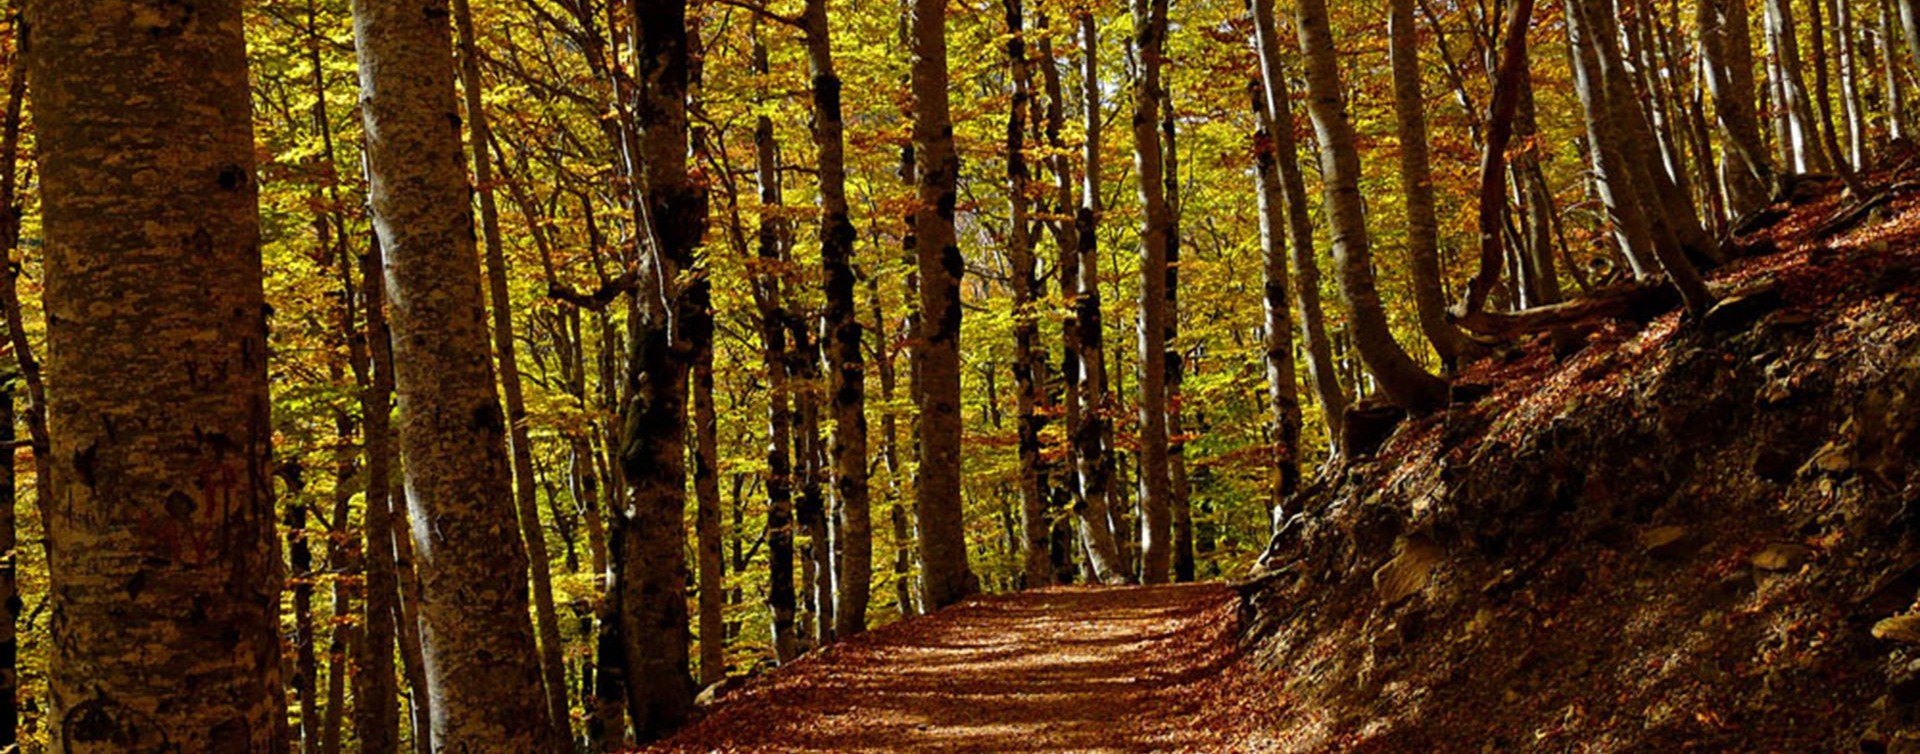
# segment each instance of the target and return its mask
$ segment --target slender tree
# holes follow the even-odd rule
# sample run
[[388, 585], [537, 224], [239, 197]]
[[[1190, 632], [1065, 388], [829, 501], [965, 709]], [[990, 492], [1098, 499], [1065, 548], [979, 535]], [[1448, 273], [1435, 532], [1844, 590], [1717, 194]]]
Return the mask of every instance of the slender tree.
[[[757, 236], [757, 265], [754, 287], [763, 358], [768, 380], [767, 515], [769, 584], [767, 596], [776, 660], [784, 664], [797, 656], [792, 487], [792, 419], [787, 358], [786, 317], [780, 280], [787, 228], [779, 210], [783, 203], [772, 118], [763, 111], [755, 120], [754, 147], [761, 214]], [[768, 51], [756, 35], [752, 49], [754, 70], [764, 76], [768, 69]]]
[[1300, 0], [1296, 8], [1299, 42], [1307, 63], [1308, 106], [1320, 147], [1326, 214], [1332, 229], [1332, 242], [1340, 290], [1349, 312], [1355, 349], [1390, 401], [1403, 408], [1418, 411], [1435, 409], [1447, 401], [1447, 383], [1427, 372], [1403, 350], [1389, 329], [1375, 283], [1370, 239], [1359, 191], [1359, 161], [1352, 124], [1347, 114], [1325, 0]]
[[51, 707], [48, 728], [54, 752], [279, 752], [288, 747], [278, 632], [282, 569], [275, 544], [262, 264], [242, 4], [236, 0], [196, 3], [190, 12], [157, 12], [142, 2], [43, 0], [27, 4], [24, 23], [33, 31], [25, 62], [36, 100], [50, 369], [47, 389], [51, 465], [47, 538], [53, 637], [47, 671]]
[[1084, 130], [1082, 187], [1073, 222], [1079, 271], [1075, 281], [1073, 322], [1080, 370], [1079, 405], [1080, 423], [1071, 428], [1075, 459], [1081, 480], [1082, 500], [1078, 507], [1078, 526], [1094, 577], [1104, 583], [1119, 583], [1130, 579], [1117, 541], [1119, 488], [1114, 482], [1115, 472], [1100, 285], [1101, 275], [1097, 228], [1101, 210], [1102, 114], [1098, 59], [1099, 41], [1097, 24], [1089, 12], [1078, 18], [1082, 49], [1080, 94]]
[[1134, 159], [1142, 211], [1138, 336], [1140, 381], [1139, 386], [1140, 433], [1141, 579], [1146, 583], [1164, 583], [1170, 579], [1173, 547], [1168, 463], [1166, 322], [1167, 318], [1167, 273], [1172, 215], [1166, 199], [1164, 180], [1164, 154], [1159, 126], [1163, 95], [1161, 75], [1167, 29], [1167, 0], [1135, 0], [1133, 50], [1140, 69], [1134, 84], [1134, 111], [1133, 115]]
[[1407, 257], [1412, 274], [1415, 303], [1420, 328], [1448, 370], [1455, 366], [1462, 346], [1461, 337], [1447, 318], [1438, 250], [1438, 224], [1428, 140], [1426, 110], [1414, 20], [1415, 0], [1391, 0], [1388, 17], [1390, 58], [1398, 138], [1400, 142], [1400, 185], [1406, 201]]
[[1713, 96], [1715, 116], [1722, 131], [1728, 192], [1734, 214], [1743, 214], [1767, 203], [1774, 172], [1761, 133], [1760, 122], [1754, 102], [1754, 66], [1746, 0], [1701, 0], [1697, 7], [1696, 24], [1700, 47], [1706, 59], [1707, 84]]

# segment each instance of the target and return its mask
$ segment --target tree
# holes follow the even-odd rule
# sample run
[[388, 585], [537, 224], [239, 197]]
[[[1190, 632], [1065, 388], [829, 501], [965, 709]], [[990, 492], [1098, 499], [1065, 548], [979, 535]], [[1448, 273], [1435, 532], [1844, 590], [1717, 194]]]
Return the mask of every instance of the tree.
[[1041, 436], [1046, 420], [1041, 413], [1047, 400], [1044, 352], [1038, 345], [1037, 299], [1042, 295], [1036, 274], [1028, 196], [1031, 177], [1025, 152], [1028, 113], [1032, 108], [1031, 78], [1024, 34], [1024, 14], [1022, 0], [1003, 0], [1007, 34], [1006, 51], [1012, 87], [1005, 138], [1007, 191], [1009, 210], [1007, 248], [1013, 292], [1015, 354], [1012, 369], [1016, 390], [1021, 522], [1022, 575], [1028, 588], [1050, 585], [1053, 577], [1050, 557], [1049, 475], [1041, 459]]
[[853, 247], [856, 236], [847, 202], [840, 76], [835, 70], [826, 0], [808, 0], [801, 19], [813, 78], [814, 136], [819, 165], [821, 263], [826, 299], [824, 322], [826, 355], [834, 425], [830, 453], [834, 469], [835, 547], [840, 550], [835, 581], [834, 630], [842, 638], [864, 630], [871, 586], [872, 546], [869, 479], [867, 469], [868, 434], [865, 413], [865, 360], [862, 348], [863, 330], [856, 313]]
[[158, 12], [140, 3], [45, 0], [28, 4], [24, 20], [34, 33], [25, 61], [36, 101], [50, 363], [47, 386], [51, 468], [47, 531], [54, 641], [48, 669], [52, 750], [150, 753], [286, 751], [279, 631], [281, 573], [274, 528], [265, 311], [242, 3], [230, 0], [197, 3], [191, 12]]
[[519, 540], [506, 445], [506, 423], [496, 396], [473, 229], [471, 198], [458, 131], [447, 126], [458, 121], [447, 2], [434, 0], [426, 5], [390, 0], [356, 0], [354, 11], [367, 137], [366, 154], [373, 222], [385, 255], [399, 419], [398, 433], [413, 521], [432, 523], [415, 529], [424, 669], [432, 708], [435, 751], [524, 752], [546, 749], [552, 744], [529, 609], [525, 551]]
[[1167, 425], [1167, 367], [1166, 342], [1168, 251], [1172, 218], [1164, 187], [1164, 153], [1158, 128], [1163, 93], [1160, 75], [1167, 29], [1167, 0], [1135, 0], [1133, 48], [1141, 71], [1135, 81], [1133, 122], [1134, 155], [1142, 212], [1139, 310], [1138, 314], [1140, 435], [1141, 581], [1150, 584], [1167, 582], [1170, 576], [1172, 554]]
[[1706, 58], [1707, 83], [1713, 96], [1715, 115], [1722, 131], [1727, 168], [1725, 178], [1735, 214], [1743, 214], [1764, 205], [1770, 196], [1773, 172], [1760, 131], [1760, 124], [1754, 103], [1753, 55], [1745, 0], [1702, 0], [1697, 7], [1697, 30], [1701, 49]]
[[1447, 399], [1447, 384], [1415, 363], [1394, 339], [1381, 306], [1372, 268], [1371, 244], [1359, 190], [1359, 162], [1352, 125], [1347, 114], [1325, 0], [1300, 0], [1296, 9], [1299, 42], [1307, 63], [1308, 105], [1320, 148], [1326, 215], [1332, 230], [1332, 242], [1340, 290], [1351, 317], [1350, 328], [1358, 354], [1391, 402], [1410, 411], [1426, 411], [1440, 407]]
[[713, 333], [709, 279], [695, 266], [695, 253], [705, 231], [708, 197], [688, 169], [689, 140], [688, 101], [692, 42], [685, 0], [634, 0], [635, 73], [641, 85], [635, 110], [642, 192], [634, 208], [636, 226], [644, 229], [651, 241], [640, 254], [639, 286], [622, 417], [620, 460], [631, 494], [625, 510], [618, 511], [613, 528], [619, 632], [623, 648], [628, 719], [635, 736], [642, 743], [662, 737], [688, 720], [695, 691], [690, 677], [685, 536], [688, 377], [695, 354], [710, 345]]
[[1269, 493], [1269, 509], [1277, 516], [1298, 486], [1301, 417], [1296, 385], [1292, 321], [1288, 307], [1288, 278], [1285, 231], [1285, 202], [1277, 163], [1280, 158], [1272, 136], [1279, 127], [1273, 122], [1260, 80], [1249, 81], [1255, 125], [1253, 136], [1255, 153], [1257, 198], [1259, 205], [1263, 279], [1263, 328], [1270, 428], [1274, 471]]
[[485, 252], [485, 282], [491, 318], [492, 343], [504, 400], [517, 521], [528, 559], [548, 719], [556, 752], [570, 748], [568, 731], [570, 727], [562, 651], [545, 532], [539, 513], [527, 413], [516, 352], [514, 325], [489, 146], [491, 129], [483, 97], [473, 19], [468, 0], [452, 0], [460, 64], [458, 75], [464, 96], [471, 151], [473, 187], [478, 199]]
[[950, 605], [978, 590], [978, 582], [968, 566], [960, 483], [961, 439], [959, 342], [962, 318], [959, 287], [964, 267], [954, 228], [958, 171], [949, 106], [945, 0], [914, 0], [911, 23], [913, 117], [912, 125], [919, 205], [914, 213], [922, 319], [917, 348], [917, 401], [921, 417], [917, 510], [924, 604], [928, 611]]
[[1285, 206], [1286, 232], [1292, 260], [1294, 301], [1300, 324], [1301, 343], [1307, 354], [1308, 375], [1334, 448], [1339, 447], [1347, 398], [1339, 383], [1324, 320], [1319, 291], [1320, 277], [1307, 196], [1294, 136], [1291, 100], [1280, 55], [1285, 45], [1278, 36], [1272, 0], [1251, 0], [1255, 50], [1259, 60], [1262, 101], [1280, 179], [1280, 197]]
[[1414, 295], [1420, 328], [1448, 370], [1455, 366], [1462, 346], [1460, 335], [1447, 320], [1438, 253], [1438, 222], [1435, 212], [1435, 194], [1429, 150], [1425, 106], [1414, 20], [1414, 0], [1392, 0], [1388, 18], [1389, 42], [1397, 131], [1400, 144], [1400, 181], [1406, 204], [1407, 254], [1413, 278]]
[[[795, 604], [792, 489], [792, 419], [787, 361], [786, 318], [777, 268], [783, 260], [787, 226], [777, 211], [782, 203], [772, 119], [764, 111], [756, 117], [753, 141], [762, 214], [757, 235], [757, 261], [762, 267], [753, 284], [764, 363], [768, 380], [767, 513], [769, 587], [768, 597], [776, 661], [786, 663], [799, 654], [795, 625]], [[763, 76], [768, 69], [767, 47], [756, 37], [753, 44], [753, 65]]]

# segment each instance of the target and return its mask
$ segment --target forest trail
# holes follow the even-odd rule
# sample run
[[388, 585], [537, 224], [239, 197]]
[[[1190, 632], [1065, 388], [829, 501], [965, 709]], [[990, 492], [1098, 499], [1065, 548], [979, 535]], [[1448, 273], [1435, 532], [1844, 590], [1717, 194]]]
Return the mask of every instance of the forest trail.
[[647, 752], [834, 752], [838, 754], [909, 752], [1051, 753], [1210, 752], [1231, 750], [1230, 741], [1200, 722], [1209, 702], [1219, 698], [1213, 686], [1236, 658], [1237, 601], [1231, 589], [1215, 583], [1151, 587], [1066, 587], [971, 599], [941, 612], [878, 628], [757, 679], [724, 698], [703, 721]]

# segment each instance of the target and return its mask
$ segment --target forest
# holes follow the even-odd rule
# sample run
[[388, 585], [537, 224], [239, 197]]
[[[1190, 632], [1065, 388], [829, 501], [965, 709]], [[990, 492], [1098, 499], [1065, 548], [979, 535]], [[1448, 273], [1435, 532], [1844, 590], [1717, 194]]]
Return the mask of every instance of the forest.
[[1920, 0], [8, 0], [0, 32], [6, 84], [0, 119], [0, 446], [0, 754], [766, 752], [1920, 751], [1920, 505], [1920, 238]]

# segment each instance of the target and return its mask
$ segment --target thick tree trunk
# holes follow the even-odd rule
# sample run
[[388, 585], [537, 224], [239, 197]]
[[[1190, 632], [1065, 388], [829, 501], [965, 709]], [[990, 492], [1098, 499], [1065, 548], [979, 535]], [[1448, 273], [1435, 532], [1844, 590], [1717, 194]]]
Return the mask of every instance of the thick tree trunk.
[[872, 575], [872, 541], [869, 480], [867, 470], [868, 431], [865, 413], [865, 361], [862, 349], [863, 329], [857, 315], [853, 261], [855, 234], [848, 209], [840, 79], [835, 70], [826, 0], [808, 0], [802, 17], [813, 81], [814, 139], [819, 158], [821, 264], [826, 297], [824, 350], [827, 361], [834, 429], [829, 450], [834, 470], [835, 546], [838, 552], [833, 615], [835, 632], [842, 638], [865, 630]]
[[538, 507], [526, 406], [516, 356], [515, 333], [492, 169], [489, 120], [483, 101], [478, 56], [469, 0], [452, 0], [460, 61], [459, 76], [463, 90], [472, 159], [474, 193], [478, 194], [482, 234], [485, 246], [485, 279], [492, 326], [492, 344], [504, 401], [517, 521], [529, 566], [548, 722], [553, 739], [550, 748], [558, 753], [570, 749], [570, 719], [561, 636], [554, 602], [550, 557]]
[[1460, 335], [1446, 319], [1446, 304], [1438, 252], [1438, 224], [1428, 142], [1426, 114], [1414, 20], [1414, 0], [1391, 0], [1388, 20], [1394, 108], [1400, 145], [1400, 186], [1406, 202], [1407, 230], [1407, 256], [1412, 275], [1416, 311], [1421, 329], [1448, 371], [1455, 367], [1461, 345]]
[[635, 113], [645, 188], [635, 218], [652, 240], [641, 253], [636, 312], [622, 418], [620, 463], [632, 496], [613, 527], [624, 540], [612, 565], [618, 573], [620, 637], [623, 643], [628, 718], [636, 739], [642, 744], [662, 737], [688, 720], [695, 691], [690, 674], [685, 538], [688, 376], [694, 355], [711, 344], [713, 327], [709, 280], [695, 267], [695, 253], [706, 227], [706, 191], [690, 174], [687, 163], [689, 142], [688, 103], [692, 42], [685, 0], [633, 0], [634, 71], [642, 85]]
[[1348, 307], [1355, 344], [1361, 358], [1390, 401], [1411, 411], [1429, 411], [1445, 404], [1448, 392], [1447, 383], [1427, 372], [1403, 350], [1389, 329], [1376, 287], [1371, 257], [1371, 244], [1359, 190], [1359, 162], [1352, 125], [1347, 114], [1325, 0], [1300, 0], [1297, 6], [1299, 43], [1306, 57], [1309, 110], [1319, 142], [1327, 218], [1332, 229], [1332, 244], [1342, 296]]
[[955, 232], [958, 162], [955, 152], [949, 106], [945, 0], [914, 0], [912, 18], [913, 141], [915, 145], [919, 203], [915, 216], [922, 322], [919, 340], [917, 385], [921, 427], [917, 498], [923, 601], [929, 611], [949, 605], [977, 591], [979, 582], [968, 566], [960, 479], [962, 430], [959, 345], [962, 316], [959, 288], [964, 267]]
[[286, 751], [289, 735], [282, 698], [279, 621], [282, 568], [275, 540], [262, 268], [242, 5], [236, 0], [197, 2], [190, 13], [156, 13], [145, 4], [115, 0], [43, 0], [27, 6], [24, 21], [34, 31], [25, 57], [36, 100], [50, 370], [48, 397], [51, 514], [46, 523], [53, 637], [46, 670], [51, 706], [47, 727], [53, 752], [106, 751], [140, 754], [183, 751], [231, 754]]
[[[1506, 153], [1513, 131], [1514, 119], [1520, 100], [1522, 79], [1528, 75], [1526, 41], [1533, 5], [1532, 0], [1519, 0], [1513, 12], [1503, 44], [1485, 131], [1486, 142], [1482, 149], [1478, 198], [1479, 270], [1468, 286], [1461, 310], [1465, 315], [1479, 312], [1498, 281], [1505, 253], [1503, 246], [1506, 209]], [[1516, 283], [1524, 283], [1524, 276], [1515, 276]]]
[[470, 196], [458, 132], [447, 125], [458, 121], [446, 1], [432, 0], [426, 5], [392, 0], [357, 0], [354, 9], [361, 73], [373, 219], [386, 255], [400, 420], [399, 435], [413, 520], [432, 525], [415, 528], [427, 695], [432, 705], [435, 752], [524, 752], [546, 750], [552, 741], [528, 605], [525, 551], [519, 542], [505, 437], [507, 428], [496, 397], [474, 240]]
[[1029, 589], [1051, 584], [1052, 568], [1049, 556], [1048, 481], [1042, 459], [1041, 435], [1046, 421], [1042, 413], [1045, 396], [1044, 352], [1038, 347], [1038, 286], [1030, 227], [1029, 192], [1030, 172], [1027, 166], [1025, 138], [1032, 96], [1021, 0], [1002, 1], [1008, 37], [1005, 44], [1011, 93], [1005, 139], [1006, 178], [1010, 220], [1006, 240], [1012, 286], [1013, 329], [1015, 352], [1012, 367], [1016, 393], [1021, 533], [1018, 544], [1021, 555], [1023, 585]]
[[1281, 197], [1285, 204], [1287, 238], [1293, 266], [1294, 304], [1300, 320], [1300, 338], [1307, 355], [1308, 379], [1318, 401], [1332, 448], [1339, 448], [1347, 399], [1337, 376], [1319, 293], [1320, 276], [1307, 196], [1294, 135], [1290, 95], [1280, 55], [1286, 44], [1278, 37], [1272, 0], [1252, 0], [1251, 5], [1264, 105], [1280, 179]]

